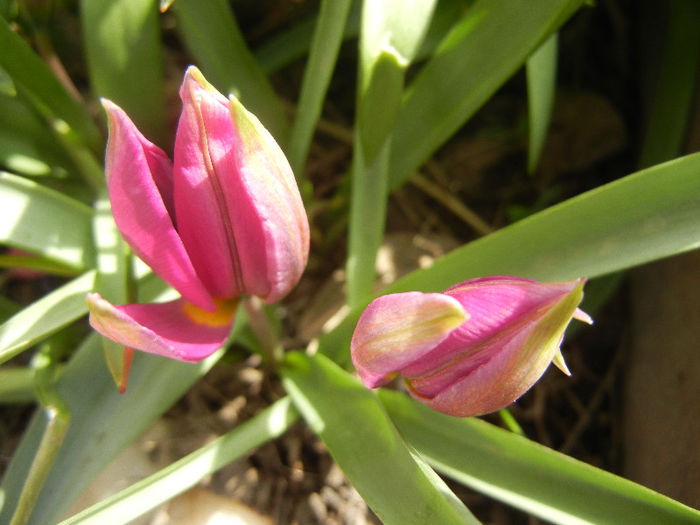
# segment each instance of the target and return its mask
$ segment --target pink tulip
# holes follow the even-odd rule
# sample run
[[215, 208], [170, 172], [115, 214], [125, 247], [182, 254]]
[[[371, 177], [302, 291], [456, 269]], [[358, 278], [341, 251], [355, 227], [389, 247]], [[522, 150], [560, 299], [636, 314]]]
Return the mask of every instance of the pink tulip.
[[360, 317], [351, 342], [352, 359], [362, 381], [369, 388], [375, 388], [388, 382], [398, 374], [403, 376], [409, 392], [413, 397], [440, 412], [461, 417], [484, 414], [504, 408], [524, 394], [542, 375], [551, 362], [570, 375], [559, 349], [566, 328], [572, 318], [591, 323], [591, 318], [577, 307], [583, 296], [584, 278], [559, 283], [543, 283], [516, 277], [495, 276], [468, 280], [439, 293], [408, 292], [387, 295], [374, 300]]
[[308, 222], [292, 171], [282, 151], [261, 123], [232, 96], [228, 99], [207, 82], [197, 68], [190, 66], [179, 91], [183, 106], [178, 125], [172, 165], [166, 154], [142, 135], [123, 110], [108, 100], [102, 100], [109, 119], [110, 134], [106, 153], [105, 170], [114, 219], [121, 233], [134, 252], [162, 278], [180, 293], [183, 298], [167, 303], [114, 306], [96, 294], [89, 294], [90, 323], [100, 333], [126, 346], [184, 361], [199, 361], [220, 348], [229, 336], [239, 296], [256, 295], [271, 303], [284, 297], [298, 281], [307, 262], [309, 245]]

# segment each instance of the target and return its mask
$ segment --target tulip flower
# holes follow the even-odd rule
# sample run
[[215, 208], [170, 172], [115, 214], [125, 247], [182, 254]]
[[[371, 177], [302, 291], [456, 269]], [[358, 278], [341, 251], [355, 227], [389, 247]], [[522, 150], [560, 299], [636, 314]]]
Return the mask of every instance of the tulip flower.
[[183, 105], [176, 133], [173, 164], [165, 153], [142, 135], [123, 110], [110, 101], [102, 100], [109, 122], [109, 139], [106, 152], [105, 171], [113, 215], [118, 228], [133, 251], [161, 277], [181, 294], [181, 298], [167, 303], [114, 306], [96, 294], [89, 294], [90, 323], [98, 332], [128, 347], [184, 361], [199, 361], [221, 347], [230, 333], [239, 297], [246, 295], [259, 296], [269, 303], [279, 301], [298, 281], [307, 261], [309, 245], [308, 222], [292, 171], [281, 150], [261, 123], [232, 96], [228, 99], [209, 84], [195, 67], [189, 67], [179, 92]]
[[438, 411], [460, 417], [485, 414], [505, 407], [524, 394], [542, 375], [551, 362], [570, 375], [559, 348], [566, 328], [572, 318], [591, 323], [591, 318], [577, 307], [583, 296], [584, 278], [560, 283], [543, 283], [516, 277], [495, 276], [468, 280], [439, 293], [412, 292], [392, 294], [377, 298], [365, 310], [359, 320], [351, 341], [352, 360], [361, 380], [370, 389], [390, 382], [398, 373], [403, 377], [410, 395]]

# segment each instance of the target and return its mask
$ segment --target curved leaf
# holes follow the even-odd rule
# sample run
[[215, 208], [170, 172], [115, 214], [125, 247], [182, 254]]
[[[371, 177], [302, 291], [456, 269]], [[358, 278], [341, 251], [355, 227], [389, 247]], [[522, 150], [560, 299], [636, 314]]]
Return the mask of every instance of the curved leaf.
[[687, 524], [700, 522], [700, 512], [642, 486], [591, 466], [476, 418], [456, 418], [440, 414], [396, 391], [381, 390], [379, 397], [402, 434], [432, 465], [452, 478], [476, 490], [551, 522], [564, 524], [579, 523], [613, 524], [627, 523], [654, 525], [664, 523]]

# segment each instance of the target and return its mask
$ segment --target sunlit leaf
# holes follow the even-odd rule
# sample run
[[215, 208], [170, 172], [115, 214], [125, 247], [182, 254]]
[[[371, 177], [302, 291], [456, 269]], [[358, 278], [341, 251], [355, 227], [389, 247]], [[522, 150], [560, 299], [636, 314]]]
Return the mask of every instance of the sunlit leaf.
[[622, 478], [591, 466], [476, 418], [456, 418], [438, 413], [398, 392], [382, 390], [380, 398], [402, 435], [437, 469], [452, 478], [478, 491], [535, 515], [548, 522], [564, 524], [579, 523], [613, 524], [628, 523], [655, 525], [662, 523], [699, 523], [700, 512], [653, 491]]
[[282, 369], [283, 383], [297, 408], [310, 426], [323, 440], [335, 460], [366, 502], [385, 524], [430, 523], [478, 523], [463, 505], [455, 505], [454, 499], [444, 494], [445, 487], [426, 474], [414, 459], [373, 393], [365, 388], [361, 383], [322, 355], [308, 356], [299, 352], [287, 354], [286, 364]]
[[87, 206], [73, 199], [27, 179], [0, 171], [0, 243], [34, 253], [79, 271], [92, 265], [91, 219], [93, 211]]
[[90, 271], [57, 289], [28, 306], [13, 316], [0, 326], [0, 363], [4, 362], [36, 343], [42, 340], [68, 324], [83, 316], [87, 313], [86, 294], [93, 289], [96, 272]]
[[163, 60], [161, 50], [158, 0], [82, 0], [80, 6], [82, 32], [89, 74], [93, 92], [97, 96], [108, 98], [122, 107], [150, 140], [166, 146], [169, 140], [165, 127], [165, 96], [163, 78]]

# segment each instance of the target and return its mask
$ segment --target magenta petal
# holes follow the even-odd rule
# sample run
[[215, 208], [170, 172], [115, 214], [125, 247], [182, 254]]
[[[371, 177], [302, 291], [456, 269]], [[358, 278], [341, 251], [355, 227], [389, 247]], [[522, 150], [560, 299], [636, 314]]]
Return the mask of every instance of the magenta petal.
[[451, 297], [437, 293], [405, 292], [378, 297], [366, 309], [359, 320], [351, 341], [351, 352], [353, 363], [363, 383], [370, 388], [380, 386], [390, 380], [392, 375], [427, 354], [449, 335], [451, 331], [463, 323], [468, 317], [459, 303]]
[[471, 279], [448, 288], [443, 293], [456, 299], [470, 316], [470, 320], [451, 333], [449, 338], [424, 359], [401, 371], [407, 377], [419, 376], [454, 361], [457, 356], [464, 358], [466, 353], [472, 352], [484, 342], [496, 336], [502, 337], [505, 330], [518, 330], [544, 313], [580, 284], [581, 279], [556, 283], [544, 283], [517, 277], [492, 276], [483, 278]]
[[[174, 193], [178, 228], [196, 271], [212, 295], [219, 297], [235, 297], [243, 292], [238, 265], [238, 249], [250, 249], [249, 245], [237, 247], [227, 209], [226, 193], [237, 191], [233, 184], [236, 177], [236, 166], [234, 160], [233, 127], [228, 108], [228, 100], [210, 85], [196, 68], [189, 67], [180, 90], [183, 106], [176, 134], [174, 158]], [[246, 225], [253, 230], [259, 229], [260, 225], [254, 222]]]
[[215, 309], [212, 298], [199, 279], [173, 223], [169, 210], [172, 206], [172, 173], [169, 160], [164, 152], [147, 140], [138, 130], [123, 110], [108, 100], [103, 100], [103, 105], [109, 118], [110, 131], [106, 154], [105, 170], [114, 219], [121, 233], [134, 252], [162, 278], [176, 289], [188, 300], [204, 308]]
[[240, 266], [246, 292], [263, 298], [270, 304], [285, 296], [298, 281], [306, 265], [309, 251], [309, 230], [308, 221], [293, 173], [286, 158], [274, 139], [254, 115], [246, 110], [238, 100], [230, 96], [231, 117], [234, 123], [234, 141], [237, 181], [231, 187], [231, 191], [225, 194], [229, 202], [229, 211], [237, 244], [248, 249], [239, 251]]
[[501, 409], [514, 401], [530, 389], [543, 374], [558, 352], [566, 328], [573, 316], [582, 297], [583, 278], [569, 283], [540, 283], [544, 286], [566, 284], [571, 289], [544, 310], [538, 309], [534, 315], [512, 327], [507, 328], [475, 346], [470, 352], [454, 353], [449, 366], [437, 366], [430, 372], [418, 377], [407, 378], [410, 394], [438, 411], [461, 417], [483, 414]]
[[227, 324], [216, 323], [214, 325], [199, 323], [186, 313], [187, 303], [183, 298], [166, 303], [134, 304], [115, 306], [94, 293], [88, 295], [87, 300], [90, 312], [90, 325], [103, 335], [130, 348], [186, 362], [198, 362], [212, 354], [225, 343], [230, 333], [233, 320]]

